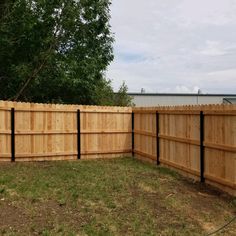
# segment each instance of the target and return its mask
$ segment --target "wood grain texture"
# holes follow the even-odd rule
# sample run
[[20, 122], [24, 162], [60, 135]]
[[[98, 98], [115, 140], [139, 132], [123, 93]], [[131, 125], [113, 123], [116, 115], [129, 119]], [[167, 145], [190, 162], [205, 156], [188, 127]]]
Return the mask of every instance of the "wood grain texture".
[[132, 108], [122, 107], [111, 107], [89, 106], [72, 105], [46, 104], [21, 103], [0, 101], [0, 161], [11, 161], [11, 135], [10, 108], [15, 107], [15, 133], [16, 155], [16, 161], [73, 160], [77, 158], [77, 110], [80, 109], [81, 115], [81, 158], [97, 158], [112, 155], [117, 156], [126, 153], [131, 153], [131, 118]]
[[200, 110], [205, 114], [204, 131], [205, 179], [209, 182], [215, 184], [225, 190], [225, 188], [235, 190], [236, 186], [236, 105], [208, 105], [140, 108], [120, 107], [110, 107], [75, 105], [45, 104], [12, 102], [0, 101], [0, 161], [11, 161], [11, 120], [10, 114], [11, 108], [15, 108], [15, 145], [16, 161], [77, 160], [77, 110], [80, 109], [81, 143], [81, 158], [85, 159], [118, 157], [132, 154], [132, 120], [131, 113], [134, 112], [134, 151], [137, 157], [145, 159], [155, 163], [157, 157], [156, 110], [159, 114], [159, 151], [161, 163], [172, 167], [186, 173], [199, 178], [200, 168]]
[[141, 108], [132, 108], [135, 115], [135, 128], [136, 132], [135, 139], [135, 152], [138, 157], [142, 157], [148, 159], [155, 160], [156, 148], [153, 142], [155, 138], [155, 125], [154, 118], [156, 111], [159, 113], [159, 132], [160, 160], [161, 164], [167, 165], [197, 177], [199, 177], [200, 169], [200, 110], [205, 114], [204, 134], [205, 176], [207, 182], [214, 183], [223, 190], [230, 189], [236, 190], [236, 105], [200, 105], [198, 106], [185, 106]]

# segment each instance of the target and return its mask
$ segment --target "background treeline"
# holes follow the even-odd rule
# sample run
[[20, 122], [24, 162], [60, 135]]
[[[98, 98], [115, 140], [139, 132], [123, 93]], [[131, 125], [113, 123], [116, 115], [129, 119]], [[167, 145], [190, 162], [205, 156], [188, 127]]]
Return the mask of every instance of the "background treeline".
[[127, 94], [127, 86], [123, 83], [120, 88], [119, 92], [115, 94], [113, 91], [110, 80], [106, 79], [105, 74], [106, 69], [113, 59], [113, 50], [112, 46], [114, 39], [109, 23], [110, 17], [110, 0], [49, 0], [1, 0], [0, 6], [0, 99], [5, 100], [15, 100], [35, 102], [50, 102], [107, 105], [132, 105], [132, 100]]

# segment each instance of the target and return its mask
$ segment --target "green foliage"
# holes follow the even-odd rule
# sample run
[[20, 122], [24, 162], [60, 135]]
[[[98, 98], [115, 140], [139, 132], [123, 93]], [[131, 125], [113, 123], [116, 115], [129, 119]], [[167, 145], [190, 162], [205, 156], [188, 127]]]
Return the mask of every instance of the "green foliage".
[[0, 88], [1, 90], [0, 99], [11, 99], [24, 101], [39, 102], [84, 103], [82, 104], [113, 104], [113, 92], [110, 82], [104, 78], [104, 72], [109, 64], [113, 59], [112, 45], [113, 39], [109, 23], [110, 15], [110, 0], [82, 0], [78, 1], [72, 0], [52, 0], [48, 1], [42, 0], [5, 0], [1, 6], [0, 11], [1, 15], [0, 30]]
[[96, 104], [100, 104], [106, 106], [111, 106], [115, 105], [114, 102], [114, 93], [111, 85], [111, 81], [110, 80], [108, 81], [102, 80], [100, 86], [97, 86], [94, 92], [94, 93], [96, 100]]
[[124, 81], [123, 82], [121, 86], [120, 86], [119, 90], [114, 96], [114, 104], [118, 106], [134, 106], [134, 103], [132, 102], [133, 98], [127, 94], [128, 90], [128, 88]]

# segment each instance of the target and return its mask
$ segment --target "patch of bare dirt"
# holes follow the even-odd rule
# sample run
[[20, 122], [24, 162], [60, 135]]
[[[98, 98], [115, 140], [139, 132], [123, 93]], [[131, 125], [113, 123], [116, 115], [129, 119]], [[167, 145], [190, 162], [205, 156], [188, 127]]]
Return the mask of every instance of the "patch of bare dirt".
[[65, 204], [62, 205], [56, 202], [52, 201], [42, 202], [26, 203], [22, 203], [22, 205], [16, 206], [14, 204], [7, 201], [1, 201], [0, 206], [0, 232], [1, 236], [5, 232], [10, 232], [19, 233], [21, 236], [23, 232], [27, 235], [38, 235], [42, 234], [43, 230], [47, 229], [52, 230], [57, 227], [66, 223], [67, 225], [76, 230], [86, 224], [90, 219], [80, 208], [69, 206]]

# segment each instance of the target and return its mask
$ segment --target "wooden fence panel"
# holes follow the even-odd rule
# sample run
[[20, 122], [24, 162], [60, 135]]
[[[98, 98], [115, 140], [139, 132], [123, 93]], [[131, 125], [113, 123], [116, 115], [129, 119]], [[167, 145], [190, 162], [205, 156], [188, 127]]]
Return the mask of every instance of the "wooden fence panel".
[[0, 161], [10, 161], [11, 159], [11, 116], [10, 109], [2, 108], [4, 109], [0, 109]]
[[182, 114], [164, 114], [164, 113], [160, 115], [160, 129], [159, 133], [160, 141], [160, 161], [168, 165], [174, 165], [175, 167], [188, 172], [188, 173], [199, 176], [200, 174], [200, 144], [199, 140], [200, 134], [200, 119], [198, 114], [188, 114], [190, 115]]
[[[12, 154], [11, 125], [11, 108], [15, 108], [15, 161], [49, 160], [76, 160], [79, 156], [83, 159], [89, 158], [116, 157], [124, 155], [129, 155], [134, 151], [136, 156], [145, 158], [157, 163], [157, 156], [161, 163], [183, 171], [200, 179], [200, 173], [201, 149], [204, 153], [204, 176], [207, 182], [215, 184], [225, 190], [231, 189], [236, 195], [236, 106], [218, 105], [188, 106], [141, 108], [85, 106], [77, 105], [39, 104], [9, 102], [0, 101], [0, 161], [11, 161]], [[203, 151], [200, 144], [200, 110], [204, 115], [204, 134]], [[134, 150], [132, 148], [132, 110], [134, 114]], [[77, 110], [80, 110], [80, 132], [78, 136], [77, 118]], [[78, 137], [81, 145], [80, 153], [78, 153]], [[157, 137], [157, 117], [159, 130]]]
[[43, 160], [49, 160], [72, 159], [76, 159], [77, 155], [77, 148], [76, 143], [77, 137], [77, 133], [76, 112], [72, 113], [73, 112], [68, 113], [64, 112], [38, 111], [31, 108], [33, 110], [27, 111], [15, 110], [16, 155], [16, 161]]
[[97, 157], [102, 155], [113, 154], [118, 156], [122, 154], [132, 153], [131, 146], [131, 112], [121, 112], [117, 113], [112, 110], [107, 111], [99, 112], [90, 112], [82, 111], [81, 118], [81, 147], [82, 155], [86, 158], [92, 158]]
[[156, 113], [150, 113], [152, 114], [144, 113], [139, 113], [134, 115], [134, 138], [135, 142], [134, 152], [138, 155], [143, 155], [147, 158], [151, 159], [152, 160], [156, 160], [157, 156], [156, 137]]
[[123, 155], [129, 155], [131, 152], [131, 116], [132, 108], [112, 107], [86, 106], [74, 105], [44, 104], [22, 103], [0, 101], [0, 117], [1, 121], [0, 126], [0, 161], [6, 160], [11, 161], [11, 124], [10, 109], [15, 107], [15, 145], [16, 161], [70, 160], [74, 160], [78, 158], [78, 153], [77, 140], [78, 136], [77, 123], [77, 110], [80, 110], [80, 121], [81, 131], [80, 135], [81, 141], [81, 158], [117, 157]]
[[[201, 106], [188, 106], [166, 107], [140, 108], [134, 108], [135, 118], [137, 129], [145, 130], [144, 126], [148, 126], [147, 122], [152, 122], [147, 120], [147, 116], [154, 116], [155, 112], [159, 112], [159, 143], [160, 163], [175, 168], [200, 179], [200, 165], [201, 161], [200, 150], [200, 111], [203, 111], [204, 117], [204, 140], [203, 144], [204, 152], [204, 170], [203, 175], [208, 183], [212, 184], [235, 195], [236, 195], [236, 105], [203, 105]], [[136, 156], [148, 159], [156, 160], [150, 151], [151, 149], [144, 141], [153, 142], [147, 138], [136, 137], [135, 142], [135, 149], [139, 150]]]
[[206, 178], [212, 181], [232, 187], [236, 188], [236, 168], [235, 164], [236, 156], [236, 116], [214, 115], [205, 115], [205, 138], [204, 142], [205, 150], [205, 174]]

